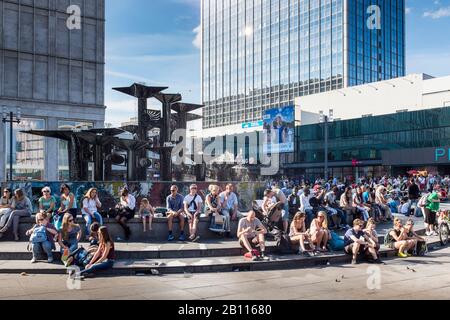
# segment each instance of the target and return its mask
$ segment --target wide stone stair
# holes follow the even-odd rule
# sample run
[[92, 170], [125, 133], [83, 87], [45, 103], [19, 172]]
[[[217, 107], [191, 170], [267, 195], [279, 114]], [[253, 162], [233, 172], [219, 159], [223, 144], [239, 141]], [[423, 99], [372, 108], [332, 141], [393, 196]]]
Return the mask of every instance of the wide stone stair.
[[[296, 255], [284, 255], [277, 252], [275, 243], [269, 241], [267, 245], [267, 252], [270, 257], [270, 261], [248, 261], [243, 257], [244, 251], [240, 247], [237, 240], [231, 240], [225, 239], [209, 231], [207, 221], [202, 221], [200, 234], [203, 235], [200, 243], [177, 242], [169, 243], [162, 241], [167, 235], [166, 221], [162, 218], [154, 224], [153, 234], [143, 234], [141, 225], [136, 220], [131, 224], [134, 231], [134, 237], [129, 243], [120, 240], [115, 243], [116, 253], [116, 262], [113, 270], [109, 271], [104, 275], [150, 275], [206, 273], [251, 271], [293, 269], [299, 269], [309, 267], [348, 264], [352, 258], [342, 252], [333, 252], [310, 258]], [[60, 253], [55, 253], [55, 263], [49, 264], [45, 261], [35, 264], [30, 263], [32, 255], [27, 249], [28, 242], [15, 242], [1, 241], [0, 246], [0, 274], [65, 274], [67, 271], [59, 261]], [[121, 236], [120, 228], [113, 221], [106, 221], [115, 239]], [[440, 248], [440, 243], [438, 237], [430, 237], [427, 242], [431, 251]], [[384, 235], [390, 229], [390, 225], [380, 225], [377, 230], [380, 236], [380, 243], [383, 243]], [[383, 259], [395, 257], [395, 252], [388, 248], [382, 247], [381, 254]], [[417, 218], [416, 229], [423, 234], [423, 223]], [[29, 222], [23, 222], [22, 231], [27, 229]], [[81, 245], [87, 248], [87, 244], [83, 243]], [[175, 235], [178, 233], [175, 227]]]

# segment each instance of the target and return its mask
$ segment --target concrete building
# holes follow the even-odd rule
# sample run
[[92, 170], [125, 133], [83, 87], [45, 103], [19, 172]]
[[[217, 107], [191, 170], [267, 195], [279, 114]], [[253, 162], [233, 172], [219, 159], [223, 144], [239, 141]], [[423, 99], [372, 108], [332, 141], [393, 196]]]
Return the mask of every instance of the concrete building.
[[[104, 92], [105, 0], [43, 0], [39, 1], [27, 0], [0, 0], [0, 109], [16, 113], [20, 107], [23, 119], [22, 123], [14, 127], [13, 160], [14, 179], [57, 181], [66, 177], [68, 172], [68, 161], [65, 155], [66, 144], [53, 139], [43, 139], [20, 134], [19, 130], [36, 129], [49, 129], [87, 127], [102, 127], [105, 119]], [[0, 122], [0, 153], [5, 156], [0, 157], [0, 181], [6, 179], [5, 167], [9, 169], [9, 126]], [[76, 15], [79, 7], [81, 15]], [[80, 22], [79, 29], [76, 22]]]
[[265, 110], [294, 105], [295, 98], [368, 83], [405, 76], [405, 0], [368, 0], [364, 1], [348, 0], [253, 0], [202, 0], [202, 101], [205, 106], [203, 111], [203, 128], [230, 132], [230, 126], [262, 120]]

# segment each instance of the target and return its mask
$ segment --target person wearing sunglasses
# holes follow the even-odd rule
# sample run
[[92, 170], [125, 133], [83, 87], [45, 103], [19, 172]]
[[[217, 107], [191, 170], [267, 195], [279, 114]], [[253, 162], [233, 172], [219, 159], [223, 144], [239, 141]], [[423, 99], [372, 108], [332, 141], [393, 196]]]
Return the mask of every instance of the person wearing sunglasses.
[[32, 204], [29, 198], [27, 197], [22, 189], [17, 189], [14, 193], [14, 197], [11, 206], [12, 211], [4, 227], [0, 230], [0, 234], [5, 234], [9, 229], [12, 225], [14, 237], [14, 241], [19, 241], [19, 230], [20, 218], [27, 218], [31, 217], [32, 213]]
[[[80, 225], [75, 224], [74, 219], [72, 215], [68, 213], [64, 215], [63, 220], [62, 228], [59, 234], [58, 240], [61, 250], [62, 255], [67, 250], [69, 253], [69, 255], [75, 252], [78, 248], [79, 241], [81, 240], [82, 234]], [[70, 265], [70, 261], [65, 261], [66, 265]]]
[[90, 232], [90, 227], [92, 223], [97, 222], [102, 226], [103, 224], [103, 219], [98, 210], [102, 207], [102, 203], [100, 202], [97, 189], [91, 187], [86, 194], [83, 199], [83, 206], [82, 210], [83, 216], [86, 222], [86, 240], [88, 240], [88, 236]]
[[193, 242], [196, 242], [200, 240], [200, 236], [197, 233], [197, 228], [202, 210], [203, 205], [203, 201], [201, 197], [198, 193], [198, 186], [194, 184], [190, 186], [190, 193], [185, 197], [184, 202], [184, 210], [186, 215], [188, 219], [190, 235], [189, 239]]
[[66, 184], [62, 184], [60, 189], [61, 197], [60, 199], [61, 205], [57, 212], [57, 213], [60, 218], [61, 223], [62, 222], [62, 218], [66, 213], [70, 213], [76, 220], [78, 213], [78, 209], [77, 202], [75, 198], [75, 196], [71, 191], [70, 187]]
[[[31, 236], [30, 240], [32, 249], [33, 256], [31, 262], [33, 264], [37, 262], [37, 260], [45, 254], [47, 258], [48, 263], [53, 263], [54, 260], [52, 251], [56, 249], [55, 244], [55, 237], [59, 234], [53, 224], [51, 224], [47, 214], [45, 213], [38, 213], [36, 216], [36, 225], [31, 229], [26, 232], [26, 236]], [[45, 232], [45, 237], [40, 237], [42, 238], [35, 241], [32, 240], [39, 237], [32, 236], [39, 232]]]
[[318, 248], [319, 252], [328, 252], [327, 246], [328, 242], [331, 238], [331, 235], [328, 226], [327, 213], [321, 210], [318, 214], [317, 218], [312, 221], [310, 229], [311, 239], [312, 244], [317, 248]]
[[398, 250], [398, 257], [403, 258], [407, 258], [411, 256], [408, 252], [416, 246], [416, 242], [412, 240], [408, 240], [408, 231], [404, 228], [402, 223], [400, 219], [396, 218], [394, 221], [394, 228], [390, 231], [386, 237], [385, 242], [388, 247], [392, 249]]
[[173, 223], [174, 219], [178, 218], [180, 226], [180, 232], [179, 241], [184, 241], [186, 240], [184, 232], [185, 225], [185, 221], [186, 217], [184, 213], [184, 196], [178, 193], [178, 187], [174, 184], [170, 189], [170, 195], [166, 199], [166, 204], [168, 223], [168, 241], [174, 241], [175, 239], [173, 232]]
[[5, 188], [3, 191], [3, 195], [0, 199], [0, 229], [4, 227], [12, 211], [13, 196], [12, 191], [11, 189]]
[[373, 263], [381, 264], [382, 263], [378, 256], [377, 251], [378, 244], [366, 233], [363, 231], [364, 227], [364, 223], [361, 219], [356, 219], [353, 224], [353, 228], [349, 229], [346, 233], [344, 239], [345, 251], [348, 255], [352, 255], [352, 264], [354, 265], [358, 264], [358, 258], [368, 258], [368, 262]]
[[42, 213], [46, 213], [50, 221], [55, 210], [56, 204], [56, 199], [51, 193], [51, 189], [48, 187], [46, 187], [42, 189], [42, 197], [38, 200], [39, 206], [39, 212]]
[[427, 244], [426, 239], [417, 234], [414, 228], [415, 223], [412, 219], [408, 219], [404, 227], [407, 233], [408, 240], [413, 241], [414, 241], [415, 245], [414, 247], [410, 249], [409, 253], [414, 253], [421, 256], [421, 252], [424, 253], [427, 251]]

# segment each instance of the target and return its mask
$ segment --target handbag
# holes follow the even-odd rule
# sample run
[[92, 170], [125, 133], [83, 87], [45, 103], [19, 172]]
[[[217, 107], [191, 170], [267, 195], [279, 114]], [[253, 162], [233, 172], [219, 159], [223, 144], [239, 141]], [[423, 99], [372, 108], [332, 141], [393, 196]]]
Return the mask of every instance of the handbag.
[[218, 225], [223, 225], [225, 221], [224, 217], [222, 215], [218, 214], [216, 214], [215, 217], [215, 224]]

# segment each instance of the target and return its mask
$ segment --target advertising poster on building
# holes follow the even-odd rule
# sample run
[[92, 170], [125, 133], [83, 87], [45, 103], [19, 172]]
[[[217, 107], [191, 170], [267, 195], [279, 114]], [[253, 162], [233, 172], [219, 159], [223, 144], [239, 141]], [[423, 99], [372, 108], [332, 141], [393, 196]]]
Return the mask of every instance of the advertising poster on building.
[[295, 122], [295, 106], [288, 106], [285, 107], [267, 110], [264, 115], [264, 130], [267, 134], [267, 142], [264, 146], [264, 151], [267, 152], [291, 153], [295, 151], [294, 148]]

